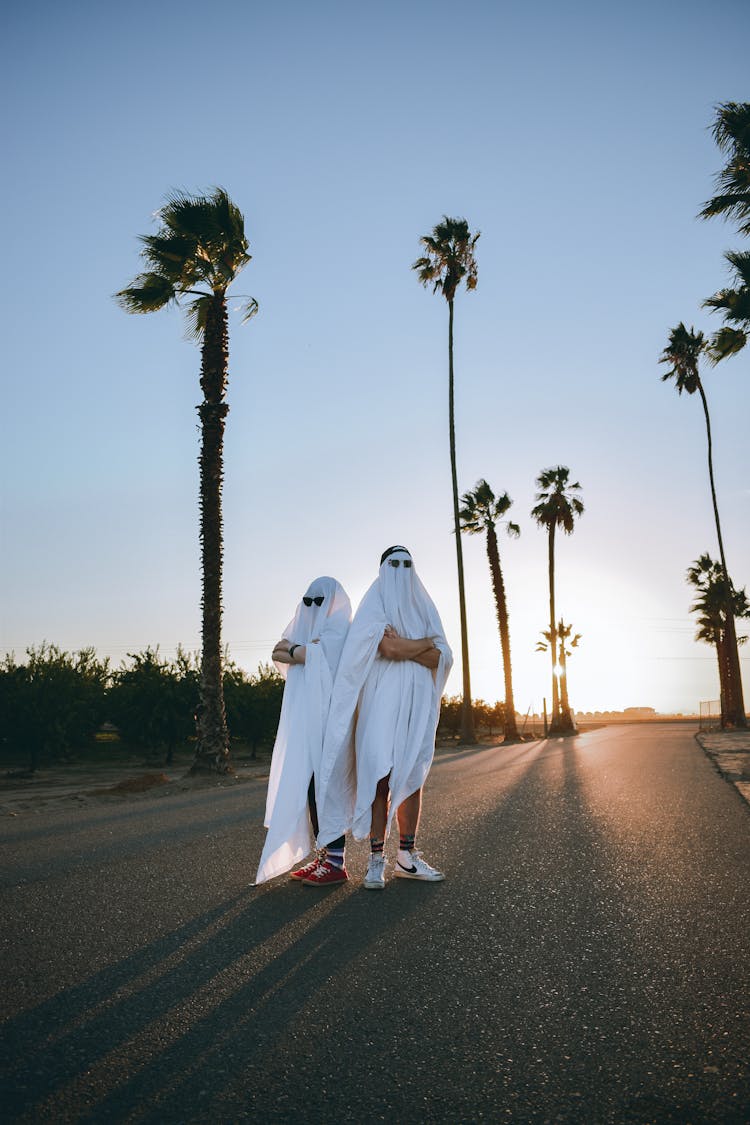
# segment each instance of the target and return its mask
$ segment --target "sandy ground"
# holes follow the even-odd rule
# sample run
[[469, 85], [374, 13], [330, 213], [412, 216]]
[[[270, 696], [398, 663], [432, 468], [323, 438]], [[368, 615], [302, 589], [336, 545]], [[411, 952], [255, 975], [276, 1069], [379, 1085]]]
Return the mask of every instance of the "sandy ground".
[[750, 730], [727, 732], [701, 732], [696, 735], [696, 739], [719, 771], [739, 792], [750, 805]]
[[236, 787], [248, 781], [268, 776], [269, 762], [265, 759], [257, 763], [236, 764], [234, 774], [222, 777], [188, 776], [185, 764], [181, 763], [175, 767], [140, 767], [134, 763], [115, 766], [68, 765], [40, 770], [30, 778], [0, 775], [0, 816], [10, 817], [37, 813], [71, 804], [78, 807], [162, 798], [177, 792], [199, 789]]

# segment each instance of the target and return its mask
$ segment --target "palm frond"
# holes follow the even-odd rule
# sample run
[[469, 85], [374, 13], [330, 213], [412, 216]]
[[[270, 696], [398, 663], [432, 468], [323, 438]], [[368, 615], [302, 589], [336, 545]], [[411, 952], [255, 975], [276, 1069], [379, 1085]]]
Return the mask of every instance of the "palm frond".
[[131, 285], [115, 294], [115, 298], [120, 306], [130, 313], [146, 313], [159, 310], [176, 299], [177, 294], [169, 279], [157, 273], [144, 273], [137, 276]]
[[714, 335], [706, 349], [709, 360], [714, 365], [722, 360], [740, 351], [745, 347], [750, 329], [750, 251], [730, 251], [725, 256], [731, 268], [736, 287], [721, 289], [703, 302], [704, 307], [723, 313], [726, 326]]
[[734, 273], [736, 283], [739, 283], [740, 287], [746, 287], [750, 286], [750, 251], [729, 251], [725, 254], [725, 258], [729, 263]]
[[669, 341], [658, 362], [670, 366], [670, 370], [661, 376], [661, 381], [675, 380], [678, 393], [686, 392], [692, 394], [697, 390], [699, 383], [699, 375], [698, 362], [707, 345], [702, 332], [695, 333], [693, 327], [689, 331], [682, 321], [676, 327], [670, 330]]
[[242, 316], [241, 323], [246, 323], [258, 313], [259, 307], [257, 300], [254, 298], [248, 298], [243, 306], [241, 306]]
[[[512, 501], [507, 492], [496, 496], [486, 480], [480, 479], [472, 490], [460, 497], [462, 506], [459, 511], [459, 518], [462, 530], [470, 534], [475, 534], [488, 529], [500, 521], [512, 505]], [[521, 532], [517, 524], [508, 523], [507, 528], [509, 535], [517, 537]]]
[[251, 259], [244, 230], [244, 218], [225, 190], [217, 186], [211, 194], [194, 196], [181, 192], [172, 192], [159, 214], [165, 226], [176, 235], [194, 241], [197, 247], [197, 258], [203, 261], [207, 276], [211, 274], [219, 285], [223, 282], [228, 284]]
[[703, 302], [704, 306], [716, 311], [723, 311], [725, 320], [750, 327], [750, 288], [742, 288], [737, 290], [727, 289], [721, 290]]
[[201, 340], [205, 331], [209, 310], [213, 300], [213, 295], [206, 294], [197, 296], [185, 306], [186, 321], [185, 338], [195, 341]]
[[[723, 568], [720, 562], [712, 559], [708, 553], [703, 553], [686, 571], [686, 581], [696, 589], [696, 596], [690, 607], [690, 612], [698, 614], [696, 640], [714, 643], [721, 637], [727, 625], [727, 590]], [[750, 618], [750, 606], [745, 589], [736, 589], [730, 579], [729, 584], [729, 598], [733, 616], [738, 619]]]
[[421, 237], [420, 242], [427, 253], [411, 265], [417, 273], [419, 282], [426, 286], [432, 282], [434, 292], [441, 291], [448, 301], [452, 301], [459, 286], [463, 280], [468, 290], [476, 289], [478, 273], [474, 251], [480, 232], [472, 236], [466, 219], [455, 219], [444, 216], [442, 221], [434, 227], [432, 233]]
[[[192, 195], [179, 191], [171, 192], [157, 214], [160, 226], [156, 234], [141, 237], [141, 254], [150, 269], [135, 279], [130, 286], [115, 297], [130, 312], [151, 312], [184, 295], [195, 297], [186, 304], [188, 338], [200, 339], [205, 328], [207, 300], [212, 296], [223, 296], [240, 271], [251, 259], [244, 230], [244, 218], [225, 190], [218, 187], [205, 195]], [[243, 322], [256, 314], [258, 305], [253, 298], [244, 308]]]
[[459, 523], [462, 531], [464, 531], [468, 534], [477, 534], [485, 530], [485, 523], [484, 518], [477, 505], [475, 495], [471, 492], [467, 492], [461, 498], [461, 506], [459, 509]]
[[741, 351], [747, 345], [748, 334], [743, 330], [725, 326], [713, 335], [706, 350], [707, 357], [713, 366], [724, 360]]
[[[716, 217], [737, 220], [739, 232], [744, 235], [750, 235], [750, 191], [739, 190], [739, 185], [736, 190], [730, 190], [714, 197], [706, 203], [699, 213], [698, 217], [706, 219]], [[724, 184], [725, 188], [731, 186]]]
[[158, 273], [167, 278], [177, 287], [188, 287], [196, 282], [196, 244], [193, 240], [177, 235], [167, 236], [160, 234], [141, 236], [142, 256], [152, 268], [153, 272]]
[[712, 129], [714, 139], [721, 151], [730, 153], [740, 146], [750, 151], [750, 103], [737, 103], [732, 101], [719, 104], [716, 108], [716, 116]]
[[573, 493], [581, 490], [580, 482], [569, 482], [569, 469], [563, 465], [543, 470], [537, 478], [536, 483], [538, 491], [535, 496], [536, 504], [531, 512], [532, 518], [541, 526], [550, 528], [554, 525], [562, 528], [566, 534], [571, 534], [574, 528], [575, 519], [584, 513], [583, 501]]
[[716, 116], [711, 130], [718, 146], [728, 157], [727, 163], [716, 176], [717, 194], [705, 204], [699, 214], [703, 219], [719, 216], [737, 221], [740, 232], [746, 235], [750, 234], [750, 103], [725, 102], [716, 107]]

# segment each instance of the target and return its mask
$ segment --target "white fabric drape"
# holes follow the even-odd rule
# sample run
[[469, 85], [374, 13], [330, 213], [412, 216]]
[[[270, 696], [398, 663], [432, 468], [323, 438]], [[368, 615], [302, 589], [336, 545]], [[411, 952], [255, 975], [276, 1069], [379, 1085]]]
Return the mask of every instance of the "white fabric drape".
[[286, 680], [279, 723], [272, 757], [264, 823], [268, 830], [256, 878], [257, 884], [285, 873], [310, 852], [313, 841], [307, 805], [308, 789], [311, 777], [319, 771], [334, 678], [351, 619], [351, 604], [343, 588], [334, 578], [322, 577], [311, 583], [304, 597], [324, 597], [321, 605], [299, 603], [294, 617], [281, 635], [291, 643], [305, 646], [305, 663], [296, 665], [277, 663], [277, 667]]
[[[367, 591], [355, 615], [340, 660], [329, 713], [318, 785], [320, 830], [317, 842], [322, 845], [350, 829], [358, 840], [369, 836], [372, 804], [378, 780], [390, 774], [391, 805], [385, 834], [400, 803], [423, 785], [432, 761], [441, 697], [453, 661], [437, 609], [412, 567], [404, 569], [403, 560], [411, 557], [403, 547], [390, 554], [381, 565], [378, 577]], [[434, 672], [410, 660], [388, 661], [378, 655], [378, 647], [388, 624], [402, 637], [413, 639], [430, 636], [440, 652], [439, 666]], [[391, 566], [391, 558], [402, 563], [398, 568]]]

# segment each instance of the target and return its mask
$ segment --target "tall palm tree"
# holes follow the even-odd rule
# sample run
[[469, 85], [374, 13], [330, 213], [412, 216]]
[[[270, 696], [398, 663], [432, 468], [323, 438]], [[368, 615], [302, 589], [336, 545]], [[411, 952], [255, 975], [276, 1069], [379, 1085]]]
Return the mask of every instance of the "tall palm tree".
[[584, 506], [577, 494], [581, 489], [580, 482], [569, 482], [569, 468], [562, 466], [542, 470], [536, 481], [538, 491], [535, 497], [536, 504], [530, 513], [538, 525], [546, 528], [548, 533], [548, 562], [550, 625], [550, 648], [552, 668], [552, 718], [550, 726], [550, 734], [566, 734], [575, 733], [575, 727], [569, 708], [561, 708], [556, 671], [558, 660], [555, 597], [555, 533], [558, 526], [567, 534], [572, 534], [576, 519], [583, 514]]
[[[740, 235], [750, 235], [750, 103], [725, 102], [717, 106], [712, 132], [719, 148], [727, 157], [727, 162], [716, 178], [717, 194], [705, 204], [700, 213], [700, 217], [706, 219], [719, 216], [737, 222]], [[734, 275], [735, 288], [724, 288], [705, 301], [705, 306], [717, 311], [723, 311], [726, 324], [712, 338], [708, 356], [714, 363], [745, 348], [750, 332], [750, 255], [746, 252], [730, 252], [725, 255]]]
[[717, 501], [713, 469], [711, 425], [707, 401], [699, 371], [699, 359], [708, 346], [704, 333], [688, 330], [681, 321], [670, 333], [668, 343], [658, 362], [669, 365], [669, 369], [662, 377], [662, 382], [673, 378], [679, 395], [684, 391], [692, 396], [697, 390], [702, 403], [707, 433], [708, 463], [710, 487], [723, 576], [723, 583], [727, 621], [726, 626], [728, 656], [727, 707], [727, 724], [746, 729], [747, 723], [745, 715], [741, 672], [731, 596], [732, 585], [727, 567]]
[[[716, 650], [719, 676], [721, 705], [721, 727], [727, 726], [726, 706], [728, 695], [728, 684], [731, 673], [729, 655], [730, 649], [727, 636], [727, 620], [723, 570], [720, 563], [705, 553], [689, 567], [686, 575], [687, 581], [696, 589], [696, 598], [690, 608], [691, 612], [698, 614], [696, 640], [713, 644]], [[744, 589], [738, 590], [731, 588], [733, 619], [750, 618], [750, 604]], [[748, 637], [737, 637], [737, 644], [744, 643]]]
[[448, 304], [449, 314], [448, 349], [449, 365], [449, 437], [453, 499], [454, 529], [457, 559], [462, 650], [463, 686], [461, 739], [470, 745], [476, 742], [472, 710], [462, 546], [460, 530], [455, 437], [453, 335], [455, 294], [463, 281], [468, 291], [475, 289], [477, 284], [477, 267], [474, 252], [480, 233], [472, 235], [465, 219], [455, 219], [444, 216], [443, 221], [434, 227], [432, 234], [424, 236], [419, 240], [427, 253], [414, 262], [412, 268], [417, 271], [419, 281], [426, 287], [431, 284], [434, 292], [441, 291]]
[[507, 604], [495, 524], [500, 521], [505, 522], [508, 534], [517, 538], [521, 533], [517, 524], [503, 519], [512, 504], [507, 492], [496, 497], [488, 483], [482, 479], [476, 485], [473, 491], [465, 493], [461, 499], [462, 505], [459, 515], [462, 530], [469, 534], [486, 533], [486, 547], [495, 599], [502, 654], [505, 692], [504, 725], [504, 742], [509, 743], [519, 740], [514, 703]]
[[[196, 711], [198, 735], [193, 771], [227, 772], [229, 768], [229, 742], [222, 687], [222, 649], [221, 640], [223, 532], [222, 528], [223, 436], [228, 406], [225, 400], [228, 376], [228, 288], [251, 258], [244, 230], [244, 217], [223, 188], [216, 188], [208, 195], [171, 194], [156, 216], [161, 224], [156, 234], [140, 237], [146, 269], [115, 297], [128, 313], [148, 313], [185, 301], [189, 335], [201, 345], [200, 384], [204, 399], [198, 408], [202, 436], [200, 458], [200, 536], [202, 555], [202, 618], [201, 703]], [[257, 301], [247, 298], [245, 321], [257, 312]]]

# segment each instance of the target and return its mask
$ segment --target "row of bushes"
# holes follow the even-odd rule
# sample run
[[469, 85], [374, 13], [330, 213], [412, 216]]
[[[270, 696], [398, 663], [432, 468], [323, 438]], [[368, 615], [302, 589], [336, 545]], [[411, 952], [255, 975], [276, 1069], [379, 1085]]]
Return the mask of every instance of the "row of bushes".
[[[128, 749], [148, 755], [162, 755], [169, 764], [178, 748], [185, 747], [194, 735], [194, 714], [199, 701], [199, 659], [179, 648], [174, 660], [163, 659], [155, 647], [133, 655], [118, 669], [112, 670], [108, 659], [99, 659], [91, 647], [72, 654], [47, 643], [27, 649], [25, 662], [19, 664], [12, 655], [0, 661], [0, 742], [6, 759], [23, 760], [32, 772], [39, 764], [70, 760], [73, 754], [91, 745], [102, 728], [111, 725]], [[225, 663], [224, 690], [228, 726], [234, 741], [247, 745], [253, 758], [259, 747], [272, 745], [280, 711], [284, 681], [272, 665], [260, 665], [256, 673], [249, 676], [227, 658]], [[474, 702], [474, 726], [493, 735], [503, 730], [503, 704], [488, 705], [480, 700]], [[457, 696], [442, 700], [440, 730], [443, 737], [457, 739], [461, 722], [461, 699]]]
[[[199, 701], [199, 666], [197, 657], [179, 649], [174, 660], [162, 659], [157, 648], [134, 654], [118, 669], [113, 670], [108, 659], [99, 659], [91, 647], [72, 654], [47, 643], [28, 649], [23, 664], [8, 655], [0, 663], [0, 740], [6, 759], [23, 759], [32, 771], [40, 764], [70, 760], [73, 754], [93, 744], [98, 731], [110, 724], [127, 748], [140, 753], [164, 755], [168, 764], [176, 752], [195, 734], [194, 714]], [[278, 720], [284, 683], [273, 666], [262, 665], [252, 677], [228, 660], [223, 680], [228, 723], [234, 739], [249, 745], [253, 757], [260, 745], [272, 742]]]

